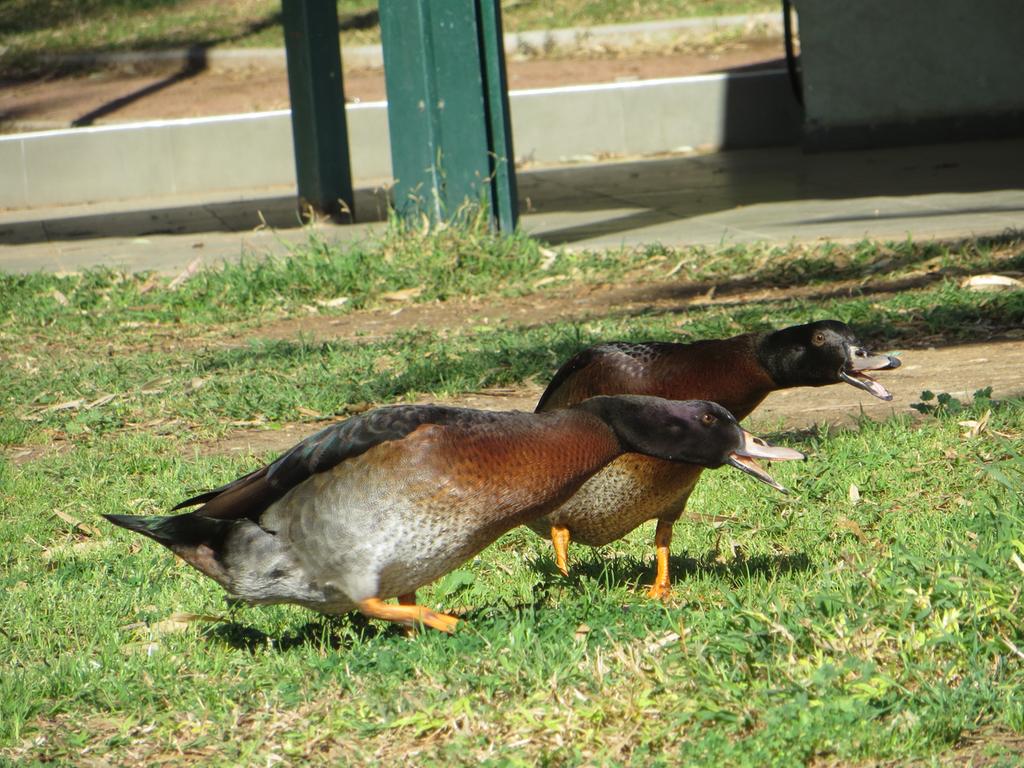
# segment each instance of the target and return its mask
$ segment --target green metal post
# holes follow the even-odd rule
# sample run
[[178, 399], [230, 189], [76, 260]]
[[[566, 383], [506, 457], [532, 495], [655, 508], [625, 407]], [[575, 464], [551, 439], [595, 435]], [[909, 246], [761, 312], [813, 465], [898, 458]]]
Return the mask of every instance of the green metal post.
[[316, 213], [351, 222], [354, 215], [354, 199], [350, 167], [338, 31], [337, 9], [335, 2], [307, 2], [303, 0], [282, 0], [282, 9], [300, 210], [310, 206]]
[[380, 9], [395, 187], [395, 206], [402, 214], [426, 213], [435, 220], [455, 217], [466, 201], [486, 203], [500, 228], [510, 232], [516, 225], [516, 200], [498, 0], [381, 0]]
[[492, 183], [492, 207], [501, 230], [510, 232], [515, 229], [518, 217], [518, 202], [507, 84], [500, 4], [500, 0], [477, 0], [479, 13], [482, 57], [485, 75], [485, 93], [491, 157]]

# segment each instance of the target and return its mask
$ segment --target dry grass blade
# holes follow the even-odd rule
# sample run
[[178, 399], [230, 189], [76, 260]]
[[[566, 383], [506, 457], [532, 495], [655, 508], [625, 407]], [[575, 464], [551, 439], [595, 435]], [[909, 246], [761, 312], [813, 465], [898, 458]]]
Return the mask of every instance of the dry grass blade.
[[72, 529], [80, 531], [89, 536], [100, 535], [100, 530], [93, 526], [85, 523], [69, 514], [59, 509], [54, 509], [53, 514], [57, 517], [70, 525]]
[[113, 401], [118, 396], [115, 394], [106, 394], [84, 405], [85, 410], [90, 410], [107, 404]]
[[869, 540], [862, 528], [856, 521], [846, 518], [839, 518], [836, 522], [836, 526], [851, 533], [863, 544], [868, 544]]
[[202, 260], [198, 257], [188, 264], [188, 265], [179, 275], [174, 278], [168, 286], [168, 290], [174, 291], [193, 277], [199, 272]]

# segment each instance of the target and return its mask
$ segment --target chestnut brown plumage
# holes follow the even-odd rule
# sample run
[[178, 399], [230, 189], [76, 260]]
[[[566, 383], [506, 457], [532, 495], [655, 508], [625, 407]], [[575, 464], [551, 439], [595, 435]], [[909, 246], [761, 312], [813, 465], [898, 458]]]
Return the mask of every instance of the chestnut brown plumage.
[[[196, 511], [168, 517], [106, 516], [111, 522], [150, 537], [223, 586], [234, 597], [254, 604], [296, 603], [331, 615], [357, 609], [370, 616], [410, 624], [421, 623], [446, 631], [454, 630], [456, 619], [414, 604], [414, 590], [460, 565], [506, 531], [547, 512], [570, 497], [588, 477], [625, 451], [716, 467], [728, 463], [743, 467], [768, 483], [772, 481], [749, 457], [798, 458], [797, 452], [768, 446], [743, 431], [724, 407], [704, 402], [676, 402], [650, 397], [596, 397], [570, 408], [542, 414], [479, 411], [433, 405], [384, 407], [344, 421], [306, 439], [272, 463], [219, 488], [187, 499], [174, 509], [200, 505]], [[382, 599], [398, 596], [400, 605], [385, 604]]]

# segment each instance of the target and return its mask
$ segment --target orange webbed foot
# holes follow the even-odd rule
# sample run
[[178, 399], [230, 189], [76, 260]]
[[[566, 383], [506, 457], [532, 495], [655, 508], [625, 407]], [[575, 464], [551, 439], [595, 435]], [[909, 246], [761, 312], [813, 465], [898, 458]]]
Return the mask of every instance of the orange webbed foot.
[[551, 527], [551, 538], [555, 553], [556, 566], [563, 576], [568, 577], [569, 574], [567, 562], [567, 555], [568, 545], [571, 537], [569, 529], [564, 526], [556, 526]]
[[666, 600], [670, 598], [672, 594], [672, 588], [670, 583], [661, 583], [655, 582], [647, 591], [646, 596], [651, 599]]
[[[414, 604], [406, 604], [392, 605], [385, 603], [378, 598], [369, 598], [358, 603], [358, 609], [368, 617], [382, 619], [415, 627], [422, 624], [447, 633], [454, 633], [459, 620], [449, 615], [436, 612], [426, 607]], [[410, 596], [402, 596], [403, 600]]]

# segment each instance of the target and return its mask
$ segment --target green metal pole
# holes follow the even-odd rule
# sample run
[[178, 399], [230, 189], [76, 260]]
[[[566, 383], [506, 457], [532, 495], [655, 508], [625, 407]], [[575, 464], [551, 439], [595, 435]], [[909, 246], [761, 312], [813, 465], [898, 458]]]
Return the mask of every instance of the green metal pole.
[[482, 61], [484, 66], [486, 91], [485, 95], [491, 155], [491, 181], [493, 210], [502, 231], [512, 232], [518, 223], [518, 202], [504, 50], [503, 41], [500, 0], [477, 0], [480, 22]]
[[296, 169], [300, 210], [310, 207], [318, 214], [330, 216], [336, 220], [351, 221], [354, 216], [354, 198], [350, 166], [338, 30], [337, 6], [335, 2], [307, 2], [303, 0], [282, 0], [282, 15], [284, 28]]
[[425, 213], [435, 220], [456, 217], [467, 203], [486, 203], [501, 229], [511, 231], [515, 225], [515, 186], [497, 0], [482, 0], [490, 7], [483, 12], [479, 0], [381, 0], [380, 10], [394, 176], [394, 198], [396, 209], [405, 215]]

